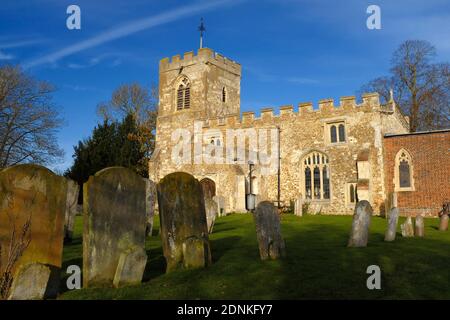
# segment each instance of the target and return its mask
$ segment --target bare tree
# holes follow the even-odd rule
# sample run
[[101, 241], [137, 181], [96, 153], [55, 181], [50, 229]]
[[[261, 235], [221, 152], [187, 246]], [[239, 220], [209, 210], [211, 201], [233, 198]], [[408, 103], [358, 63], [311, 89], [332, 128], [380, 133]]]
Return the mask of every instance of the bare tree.
[[141, 166], [143, 171], [147, 171], [148, 162], [154, 149], [155, 141], [155, 132], [158, 100], [157, 99], [157, 86], [152, 86], [150, 90], [136, 83], [122, 85], [112, 92], [111, 100], [105, 103], [100, 103], [97, 108], [97, 112], [103, 119], [112, 121], [124, 119], [128, 115], [132, 115], [136, 123], [138, 130], [138, 134], [129, 136], [130, 140], [138, 141], [145, 156], [142, 160]]
[[3, 66], [0, 70], [0, 168], [27, 162], [45, 164], [62, 156], [64, 152], [57, 146], [56, 131], [62, 122], [55, 108], [52, 104], [52, 95], [53, 89], [51, 85], [45, 82], [36, 80], [23, 73], [19, 67]]
[[431, 44], [426, 41], [414, 40], [408, 40], [400, 45], [400, 46], [394, 53], [391, 62], [391, 76], [381, 77], [373, 80], [362, 88], [363, 91], [375, 91], [380, 93], [380, 95], [385, 101], [389, 100], [389, 92], [392, 88], [395, 93], [395, 101], [405, 114], [410, 117], [410, 131], [440, 129], [450, 127], [450, 80], [449, 63], [432, 63], [436, 55], [436, 50]]
[[13, 280], [13, 270], [17, 262], [29, 245], [31, 241], [31, 215], [24, 224], [18, 236], [17, 234], [15, 220], [9, 213], [8, 217], [10, 224], [10, 228], [11, 232], [9, 246], [7, 253], [0, 243], [0, 300], [8, 299]]

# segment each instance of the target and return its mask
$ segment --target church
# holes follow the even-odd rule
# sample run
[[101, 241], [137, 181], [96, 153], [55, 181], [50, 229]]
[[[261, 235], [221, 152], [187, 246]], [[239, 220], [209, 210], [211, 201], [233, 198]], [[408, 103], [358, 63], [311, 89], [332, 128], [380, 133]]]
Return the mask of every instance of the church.
[[316, 107], [310, 102], [263, 109], [258, 112], [240, 112], [240, 88], [242, 69], [240, 64], [219, 54], [208, 48], [200, 48], [197, 53], [189, 52], [160, 60], [159, 68], [159, 103], [157, 121], [155, 150], [149, 164], [149, 178], [157, 182], [169, 173], [180, 171], [190, 173], [202, 183], [205, 197], [215, 199], [221, 213], [246, 212], [248, 207], [247, 194], [253, 194], [256, 202], [268, 200], [283, 208], [292, 208], [294, 203], [301, 207], [301, 212], [317, 214], [353, 214], [356, 202], [362, 200], [370, 201], [375, 214], [384, 215], [391, 206], [398, 206], [402, 215], [437, 215], [442, 205], [450, 200], [450, 155], [450, 130], [416, 133], [409, 133], [409, 120], [396, 105], [393, 98], [383, 105], [377, 93], [365, 94], [361, 97], [346, 96], [337, 101], [330, 99], [319, 100]]

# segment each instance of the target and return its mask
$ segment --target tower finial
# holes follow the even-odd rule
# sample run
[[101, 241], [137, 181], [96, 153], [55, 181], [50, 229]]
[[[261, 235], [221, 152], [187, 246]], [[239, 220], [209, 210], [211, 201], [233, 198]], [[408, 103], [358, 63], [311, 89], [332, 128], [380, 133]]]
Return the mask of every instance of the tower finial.
[[200, 48], [203, 48], [203, 35], [206, 30], [206, 29], [204, 25], [204, 21], [202, 16], [200, 26], [199, 25], [198, 29], [200, 32]]

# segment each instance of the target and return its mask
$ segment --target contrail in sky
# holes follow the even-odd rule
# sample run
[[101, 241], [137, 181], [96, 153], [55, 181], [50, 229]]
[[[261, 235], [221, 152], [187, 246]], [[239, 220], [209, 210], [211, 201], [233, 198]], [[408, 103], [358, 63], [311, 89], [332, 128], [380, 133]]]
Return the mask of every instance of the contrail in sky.
[[149, 17], [141, 19], [101, 33], [91, 38], [69, 46], [44, 56], [35, 59], [25, 63], [23, 67], [26, 69], [47, 63], [52, 63], [62, 58], [73, 54], [114, 40], [160, 25], [177, 20], [184, 17], [231, 3], [231, 0], [220, 0], [218, 1], [207, 1], [182, 7]]

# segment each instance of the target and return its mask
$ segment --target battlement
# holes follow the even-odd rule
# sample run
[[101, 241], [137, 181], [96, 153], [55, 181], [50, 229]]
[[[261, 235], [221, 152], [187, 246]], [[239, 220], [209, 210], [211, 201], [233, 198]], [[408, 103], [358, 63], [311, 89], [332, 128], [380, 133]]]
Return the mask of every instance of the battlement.
[[184, 53], [183, 57], [178, 54], [169, 59], [168, 57], [161, 59], [159, 64], [160, 72], [164, 72], [199, 63], [211, 64], [234, 73], [240, 76], [241, 74], [241, 65], [238, 63], [208, 48], [202, 48], [198, 50], [197, 55], [192, 51]]
[[323, 117], [330, 117], [343, 115], [353, 111], [374, 112], [382, 111], [382, 107], [380, 104], [378, 93], [362, 94], [362, 103], [358, 104], [355, 96], [347, 96], [341, 97], [339, 105], [335, 105], [334, 99], [323, 99], [318, 101], [318, 108], [314, 108], [312, 102], [304, 102], [298, 104], [298, 110], [295, 110], [294, 105], [284, 105], [278, 108], [280, 114], [275, 114], [275, 108], [267, 107], [261, 109], [259, 118], [256, 116], [254, 111], [243, 112], [241, 116], [237, 115], [231, 115], [225, 118], [209, 119], [208, 123], [211, 127], [222, 126], [236, 127], [237, 126], [250, 127], [262, 123], [277, 123], [280, 121], [294, 117], [299, 120], [304, 119]]

